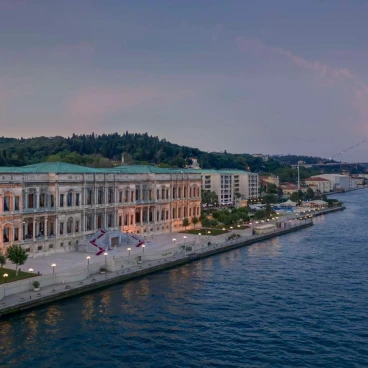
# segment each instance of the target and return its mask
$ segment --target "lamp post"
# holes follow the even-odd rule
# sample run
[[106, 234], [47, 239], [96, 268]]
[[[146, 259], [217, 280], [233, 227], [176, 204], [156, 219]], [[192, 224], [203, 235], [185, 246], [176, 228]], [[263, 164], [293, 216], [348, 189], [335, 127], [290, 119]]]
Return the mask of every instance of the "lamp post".
[[145, 248], [145, 244], [142, 245], [143, 252], [144, 254]]
[[233, 230], [233, 227], [231, 225], [230, 230]]
[[131, 248], [127, 248], [127, 249], [129, 253], [129, 258], [131, 253]]
[[176, 240], [174, 237], [172, 240], [175, 246]]
[[[4, 278], [4, 282], [6, 285], [6, 280], [8, 276], [9, 275], [5, 273], [3, 276]], [[4, 297], [5, 295], [6, 290], [4, 286], [4, 288]]]
[[107, 257], [108, 253], [106, 252], [104, 253], [105, 259], [105, 264], [107, 264]]
[[87, 277], [89, 277], [89, 268], [90, 260], [90, 256], [88, 256], [86, 257], [87, 261]]
[[187, 237], [188, 236], [183, 236], [184, 242], [185, 243], [186, 243]]
[[32, 273], [33, 271], [33, 269], [31, 267], [29, 270], [29, 273]]
[[209, 243], [209, 237], [211, 233], [211, 231], [208, 231], [207, 234], [208, 234], [207, 236], [207, 240]]
[[55, 270], [56, 264], [55, 263], [51, 265], [53, 269], [53, 273], [54, 283], [56, 283], [55, 280], [55, 276], [56, 278], [55, 274]]

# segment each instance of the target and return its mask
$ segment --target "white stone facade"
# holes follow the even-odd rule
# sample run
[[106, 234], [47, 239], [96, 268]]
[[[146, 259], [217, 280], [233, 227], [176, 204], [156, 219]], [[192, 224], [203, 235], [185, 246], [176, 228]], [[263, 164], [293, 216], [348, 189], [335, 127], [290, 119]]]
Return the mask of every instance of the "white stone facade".
[[125, 232], [131, 232], [146, 236], [182, 230], [182, 223], [184, 218], [200, 217], [201, 180], [200, 174], [187, 171], [182, 172], [173, 170], [161, 173], [145, 173], [129, 172], [129, 167], [125, 167], [123, 171], [107, 169], [104, 173], [100, 168], [96, 172], [54, 173], [26, 173], [2, 169], [0, 176], [0, 248], [4, 251], [10, 244], [19, 244], [26, 249], [30, 257], [46, 253], [62, 252], [75, 249], [79, 241], [93, 234], [99, 229], [120, 229]]
[[248, 199], [258, 198], [259, 194], [259, 181], [258, 174], [239, 170], [200, 170], [202, 177], [202, 189], [205, 190], [214, 191], [218, 196], [218, 200], [220, 204], [231, 204], [235, 203], [235, 199], [238, 194], [243, 198]]

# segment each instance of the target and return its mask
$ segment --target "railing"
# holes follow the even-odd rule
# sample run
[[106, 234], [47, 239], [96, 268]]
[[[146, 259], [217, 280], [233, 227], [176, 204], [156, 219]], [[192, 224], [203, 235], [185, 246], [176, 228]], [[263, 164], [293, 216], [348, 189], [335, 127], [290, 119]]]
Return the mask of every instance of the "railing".
[[153, 262], [157, 262], [166, 261], [186, 258], [190, 253], [197, 252], [203, 252], [221, 247], [223, 248], [229, 245], [236, 244], [251, 239], [257, 239], [272, 234], [282, 233], [285, 230], [296, 228], [313, 222], [311, 218], [306, 219], [296, 220], [293, 222], [284, 222], [284, 227], [278, 228], [268, 233], [249, 236], [244, 236], [231, 240], [227, 240], [219, 242], [209, 241], [209, 237], [204, 238], [198, 243], [194, 241], [179, 244], [170, 248], [158, 250], [150, 250], [147, 248], [143, 248], [142, 253], [135, 253], [118, 257], [110, 255], [108, 259], [104, 262], [93, 263], [82, 269], [72, 269], [67, 271], [37, 276], [31, 278], [0, 285], [0, 300], [5, 296], [33, 290], [33, 281], [39, 281], [41, 287], [49, 286], [59, 284], [64, 284], [76, 282], [81, 282], [92, 275], [98, 274], [102, 267], [112, 272], [129, 269], [131, 271], [136, 268], [137, 271], [151, 267]]

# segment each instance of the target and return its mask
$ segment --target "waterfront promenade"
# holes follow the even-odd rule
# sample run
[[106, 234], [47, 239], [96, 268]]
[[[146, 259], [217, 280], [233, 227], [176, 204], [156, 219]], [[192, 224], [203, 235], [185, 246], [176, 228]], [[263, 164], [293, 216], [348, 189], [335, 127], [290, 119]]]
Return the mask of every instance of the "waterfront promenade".
[[[12, 313], [64, 298], [79, 294], [133, 278], [189, 262], [194, 260], [239, 247], [252, 244], [260, 241], [292, 232], [313, 225], [311, 217], [343, 209], [343, 207], [315, 211], [301, 219], [283, 221], [283, 228], [267, 234], [259, 235], [252, 235], [250, 230], [238, 231], [239, 238], [229, 241], [224, 236], [214, 237], [207, 237], [203, 236], [201, 240], [196, 239], [172, 246], [164, 245], [159, 248], [146, 249], [144, 253], [141, 248], [136, 248], [133, 253], [121, 255], [116, 254], [102, 262], [96, 262], [82, 268], [42, 275], [33, 278], [2, 285], [0, 289], [0, 315]], [[33, 291], [32, 283], [35, 279], [41, 282], [41, 290], [37, 292]], [[105, 267], [107, 271], [104, 275], [99, 273], [101, 267]]]

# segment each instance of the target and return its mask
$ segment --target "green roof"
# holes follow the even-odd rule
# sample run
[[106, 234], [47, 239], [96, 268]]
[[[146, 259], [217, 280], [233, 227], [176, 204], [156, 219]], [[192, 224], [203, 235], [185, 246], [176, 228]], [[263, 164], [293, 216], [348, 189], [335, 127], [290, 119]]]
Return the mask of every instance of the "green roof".
[[77, 174], [86, 173], [108, 173], [115, 172], [120, 173], [147, 174], [152, 173], [157, 174], [178, 173], [182, 172], [191, 173], [199, 173], [198, 170], [191, 170], [172, 168], [162, 168], [154, 166], [144, 165], [131, 165], [108, 168], [93, 168], [82, 166], [61, 162], [45, 162], [43, 163], [36, 164], [20, 167], [0, 167], [0, 173], [54, 173], [58, 174], [67, 173]]
[[217, 170], [213, 169], [198, 169], [200, 170], [195, 170], [198, 171], [203, 175], [208, 174], [216, 174], [233, 175], [231, 174], [237, 175], [242, 174], [246, 174], [250, 173], [249, 171], [234, 169], [221, 169]]

